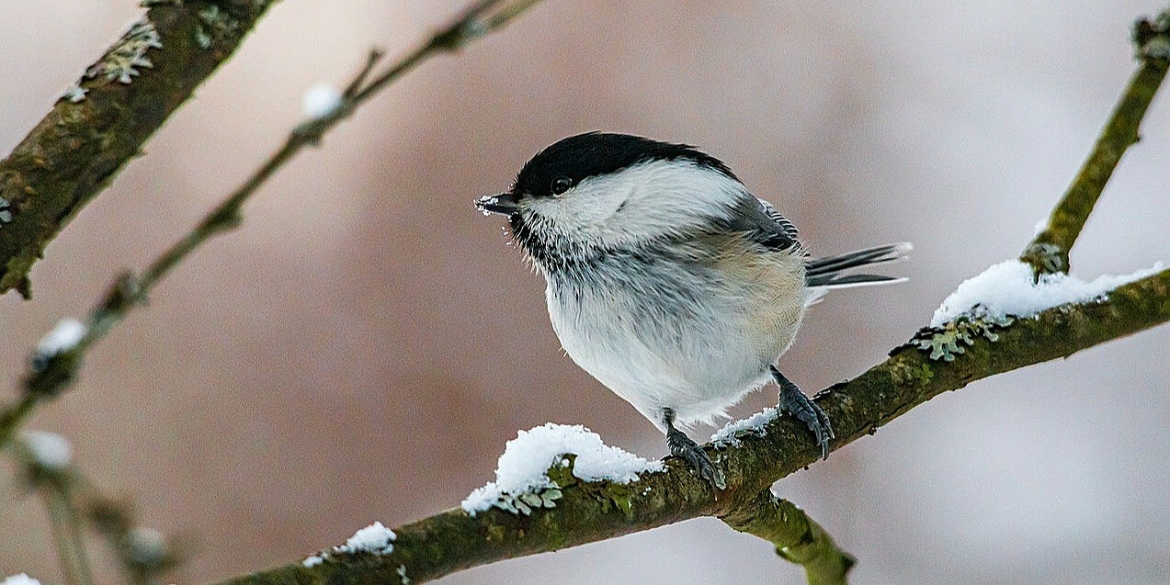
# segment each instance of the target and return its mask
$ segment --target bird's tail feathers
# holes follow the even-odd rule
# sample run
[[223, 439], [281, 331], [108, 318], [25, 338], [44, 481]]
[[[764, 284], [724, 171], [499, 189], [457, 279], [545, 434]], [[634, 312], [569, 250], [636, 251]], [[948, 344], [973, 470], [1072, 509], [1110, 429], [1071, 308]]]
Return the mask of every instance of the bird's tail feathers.
[[[835, 256], [813, 259], [807, 261], [806, 282], [811, 289], [830, 289], [877, 285], [904, 281], [907, 278], [867, 274], [843, 274], [853, 269], [903, 260], [912, 249], [912, 245], [907, 242], [893, 244], [873, 247]], [[827, 291], [823, 290], [814, 293], [814, 302]]]

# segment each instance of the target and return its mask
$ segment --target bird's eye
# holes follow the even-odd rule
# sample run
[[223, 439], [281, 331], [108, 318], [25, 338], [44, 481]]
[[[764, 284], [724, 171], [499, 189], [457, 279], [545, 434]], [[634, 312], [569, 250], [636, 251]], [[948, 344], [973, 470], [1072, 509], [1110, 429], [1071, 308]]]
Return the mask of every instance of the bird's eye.
[[572, 187], [572, 181], [570, 178], [563, 176], [559, 176], [552, 181], [551, 186], [551, 192], [556, 195], [562, 194]]

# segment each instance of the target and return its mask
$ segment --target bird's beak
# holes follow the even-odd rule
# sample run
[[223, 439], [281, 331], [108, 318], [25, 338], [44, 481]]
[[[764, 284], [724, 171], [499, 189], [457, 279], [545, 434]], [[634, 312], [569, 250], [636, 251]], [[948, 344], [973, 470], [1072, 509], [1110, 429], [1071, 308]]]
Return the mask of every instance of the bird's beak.
[[493, 213], [507, 216], [511, 216], [519, 213], [519, 206], [516, 195], [509, 193], [503, 193], [496, 195], [489, 195], [478, 198], [475, 202], [477, 208], [486, 215]]

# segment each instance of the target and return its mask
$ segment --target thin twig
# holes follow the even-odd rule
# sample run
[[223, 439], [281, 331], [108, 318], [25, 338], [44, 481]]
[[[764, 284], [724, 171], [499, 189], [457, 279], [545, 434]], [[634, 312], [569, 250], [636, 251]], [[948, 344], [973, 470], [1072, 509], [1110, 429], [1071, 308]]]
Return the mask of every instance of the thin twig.
[[46, 485], [40, 489], [42, 499], [50, 518], [50, 525], [60, 565], [67, 585], [92, 585], [92, 580], [87, 559], [75, 536], [73, 511], [64, 494], [54, 486]]
[[17, 440], [9, 444], [5, 451], [21, 464], [29, 486], [40, 494], [50, 518], [52, 532], [58, 556], [67, 585], [94, 585], [92, 566], [85, 543], [85, 528], [90, 527], [106, 541], [131, 583], [142, 584], [158, 582], [163, 573], [178, 566], [186, 557], [177, 539], [147, 543], [134, 536], [136, 530], [146, 532], [137, 526], [131, 504], [107, 498], [87, 476], [73, 463], [45, 462], [28, 441]]
[[1069, 253], [1118, 163], [1128, 148], [1139, 140], [1139, 126], [1170, 65], [1170, 9], [1152, 21], [1143, 18], [1135, 24], [1134, 35], [1137, 56], [1141, 62], [1101, 133], [1094, 148], [1061, 200], [1053, 210], [1046, 226], [1023, 251], [1020, 259], [1032, 265], [1037, 274], [1069, 272]]
[[41, 401], [57, 396], [72, 383], [83, 357], [90, 346], [102, 337], [132, 309], [145, 301], [154, 286], [194, 251], [211, 238], [239, 226], [241, 207], [267, 180], [305, 147], [317, 144], [325, 134], [378, 92], [426, 59], [440, 53], [454, 51], [474, 40], [503, 27], [541, 0], [520, 0], [510, 3], [499, 0], [480, 0], [465, 11], [461, 17], [436, 33], [426, 42], [365, 84], [366, 79], [382, 56], [381, 51], [371, 51], [363, 68], [347, 86], [339, 107], [325, 116], [302, 123], [289, 133], [284, 144], [241, 185], [208, 214], [194, 229], [175, 243], [147, 267], [139, 278], [127, 273], [115, 281], [103, 300], [89, 315], [87, 333], [75, 347], [54, 357], [47, 366], [29, 372], [24, 379], [24, 394], [19, 401], [0, 410], [0, 447], [10, 441], [22, 422]]

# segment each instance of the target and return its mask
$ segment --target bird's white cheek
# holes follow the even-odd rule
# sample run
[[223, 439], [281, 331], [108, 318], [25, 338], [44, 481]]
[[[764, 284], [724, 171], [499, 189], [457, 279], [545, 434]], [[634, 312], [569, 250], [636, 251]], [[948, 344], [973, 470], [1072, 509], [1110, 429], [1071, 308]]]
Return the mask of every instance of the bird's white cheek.
[[623, 203], [625, 197], [619, 192], [587, 193], [571, 192], [559, 197], [540, 198], [533, 201], [530, 207], [531, 211], [547, 220], [549, 226], [566, 233], [595, 233], [603, 229]]

